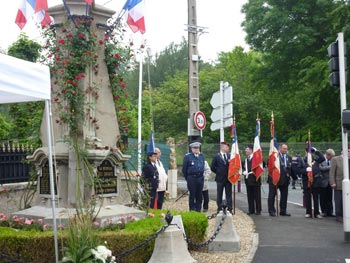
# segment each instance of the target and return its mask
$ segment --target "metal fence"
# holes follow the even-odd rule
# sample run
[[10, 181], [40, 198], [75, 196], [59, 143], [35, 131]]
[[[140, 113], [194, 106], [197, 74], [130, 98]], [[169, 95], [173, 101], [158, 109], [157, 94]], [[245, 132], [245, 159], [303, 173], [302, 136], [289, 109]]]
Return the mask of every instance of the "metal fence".
[[33, 150], [29, 149], [30, 148], [24, 145], [14, 144], [2, 144], [0, 147], [0, 184], [26, 182], [30, 179], [29, 167], [27, 163], [25, 162], [27, 154]]

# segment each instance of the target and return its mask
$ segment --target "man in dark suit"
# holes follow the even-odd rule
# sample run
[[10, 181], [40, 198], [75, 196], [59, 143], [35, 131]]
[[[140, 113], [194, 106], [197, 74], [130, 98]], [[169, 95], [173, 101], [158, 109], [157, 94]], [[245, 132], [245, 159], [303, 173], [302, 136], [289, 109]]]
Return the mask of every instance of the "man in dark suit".
[[242, 165], [242, 174], [244, 177], [247, 191], [248, 209], [248, 214], [252, 214], [256, 213], [258, 215], [262, 214], [261, 213], [261, 177], [257, 180], [256, 176], [253, 172], [252, 169], [253, 149], [253, 144], [248, 144], [245, 150], [246, 154], [247, 157], [243, 160]]
[[148, 192], [150, 196], [150, 208], [154, 208], [156, 198], [159, 179], [159, 175], [158, 171], [156, 167], [157, 153], [153, 152], [149, 152], [148, 154], [147, 152], [147, 163], [143, 166], [142, 171], [142, 178], [144, 178]]
[[225, 142], [220, 142], [220, 152], [214, 156], [210, 166], [212, 172], [216, 174], [215, 179], [217, 186], [217, 212], [223, 209], [223, 192], [225, 189], [225, 195], [227, 204], [227, 208], [230, 213], [232, 213], [232, 184], [228, 180], [228, 170], [230, 157], [229, 150], [229, 143]]
[[298, 179], [293, 173], [292, 175], [291, 169], [292, 157], [287, 154], [288, 150], [287, 144], [283, 143], [279, 147], [280, 171], [280, 178], [278, 182], [277, 187], [275, 186], [273, 185], [271, 176], [268, 177], [269, 188], [268, 201], [268, 209], [269, 213], [272, 217], [276, 216], [275, 202], [275, 198], [277, 193], [277, 188], [280, 190], [280, 216], [291, 216], [287, 212], [287, 208], [288, 188], [290, 181], [290, 175], [294, 179]]

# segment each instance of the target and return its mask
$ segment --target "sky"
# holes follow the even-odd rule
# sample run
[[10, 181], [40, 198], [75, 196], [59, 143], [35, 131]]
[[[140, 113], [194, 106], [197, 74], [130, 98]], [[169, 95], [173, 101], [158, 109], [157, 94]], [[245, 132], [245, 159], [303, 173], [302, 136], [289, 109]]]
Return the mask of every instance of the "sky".
[[[198, 45], [198, 51], [201, 58], [205, 61], [215, 61], [219, 53], [231, 51], [235, 46], [243, 46], [247, 51], [248, 47], [244, 40], [245, 34], [240, 26], [245, 16], [240, 11], [243, 4], [249, 0], [220, 0], [216, 1], [202, 0], [197, 0], [197, 26], [206, 27], [207, 32], [199, 36]], [[187, 4], [187, 0], [145, 0], [145, 12], [146, 34], [127, 32], [129, 38], [137, 44], [145, 42], [147, 47], [150, 48], [152, 54], [158, 53], [163, 50], [171, 43], [180, 43], [183, 37], [187, 38], [186, 24], [188, 23]], [[16, 16], [19, 4], [22, 0], [7, 1], [6, 6], [0, 9], [0, 48], [6, 50], [10, 44], [16, 41], [21, 31], [14, 21]], [[124, 5], [125, 0], [95, 0], [96, 4], [102, 5], [119, 13]], [[22, 30], [29, 38], [40, 42], [40, 35], [35, 25], [34, 21], [30, 20]], [[62, 4], [61, 0], [48, 0], [49, 7]]]

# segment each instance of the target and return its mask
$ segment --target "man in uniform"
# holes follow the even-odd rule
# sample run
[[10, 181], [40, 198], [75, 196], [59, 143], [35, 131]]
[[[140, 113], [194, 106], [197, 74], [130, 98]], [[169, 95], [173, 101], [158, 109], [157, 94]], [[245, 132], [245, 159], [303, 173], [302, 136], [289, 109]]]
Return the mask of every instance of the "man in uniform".
[[253, 144], [248, 144], [245, 149], [246, 155], [247, 156], [242, 163], [242, 169], [247, 191], [248, 209], [248, 214], [250, 215], [256, 213], [254, 214], [260, 215], [261, 213], [261, 180], [261, 176], [257, 179], [255, 174], [253, 173], [252, 169], [253, 149]]
[[210, 166], [212, 172], [215, 173], [215, 179], [217, 186], [217, 212], [223, 209], [223, 193], [225, 189], [225, 194], [227, 205], [228, 210], [232, 215], [232, 185], [228, 178], [228, 172], [230, 156], [229, 151], [229, 143], [225, 142], [220, 142], [220, 152], [214, 156]]
[[287, 144], [283, 143], [279, 147], [280, 172], [280, 178], [276, 187], [273, 185], [271, 176], [268, 177], [269, 188], [268, 199], [268, 209], [270, 216], [274, 217], [276, 216], [275, 199], [277, 192], [277, 187], [280, 191], [280, 216], [291, 216], [287, 212], [287, 208], [288, 188], [290, 181], [290, 176], [294, 176], [293, 180], [298, 178], [292, 174], [291, 170], [291, 166], [292, 158], [291, 156], [287, 154], [288, 150]]
[[191, 152], [185, 155], [183, 162], [182, 172], [187, 182], [187, 186], [189, 193], [189, 211], [195, 211], [200, 212], [202, 204], [202, 192], [204, 183], [204, 179], [203, 174], [204, 174], [205, 162], [204, 156], [200, 153], [200, 149], [201, 143], [197, 142], [190, 143]]

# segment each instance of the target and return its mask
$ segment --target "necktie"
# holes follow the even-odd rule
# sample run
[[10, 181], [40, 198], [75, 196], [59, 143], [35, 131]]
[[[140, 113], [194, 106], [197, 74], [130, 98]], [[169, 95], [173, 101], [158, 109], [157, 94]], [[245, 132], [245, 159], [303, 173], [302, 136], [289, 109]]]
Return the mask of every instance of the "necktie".
[[327, 164], [329, 167], [330, 163], [329, 160], [327, 160]]
[[228, 161], [227, 156], [228, 155], [224, 154], [224, 159], [226, 163]]

